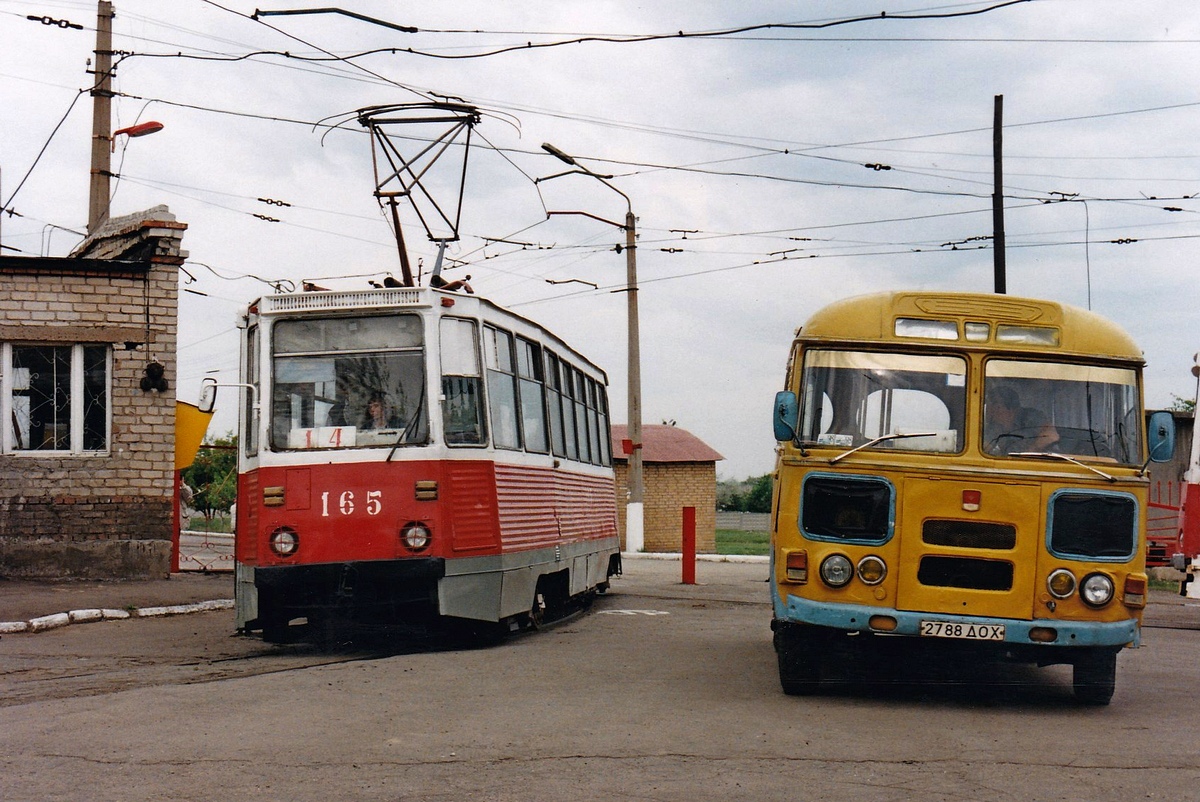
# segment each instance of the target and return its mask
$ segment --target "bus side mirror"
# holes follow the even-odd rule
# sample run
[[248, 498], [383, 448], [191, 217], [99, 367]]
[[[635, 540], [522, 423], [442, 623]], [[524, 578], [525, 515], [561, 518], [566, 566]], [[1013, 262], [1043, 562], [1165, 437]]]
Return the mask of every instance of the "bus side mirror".
[[796, 427], [798, 423], [798, 401], [795, 393], [788, 391], [781, 391], [776, 394], [773, 415], [773, 428], [776, 441], [793, 441], [796, 436]]
[[197, 406], [202, 413], [210, 413], [214, 410], [217, 391], [217, 384], [215, 380], [205, 379], [203, 383], [199, 400]]
[[1158, 411], [1151, 414], [1148, 429], [1149, 460], [1153, 462], [1165, 462], [1171, 460], [1174, 455], [1175, 443], [1175, 425], [1173, 413], [1166, 411]]

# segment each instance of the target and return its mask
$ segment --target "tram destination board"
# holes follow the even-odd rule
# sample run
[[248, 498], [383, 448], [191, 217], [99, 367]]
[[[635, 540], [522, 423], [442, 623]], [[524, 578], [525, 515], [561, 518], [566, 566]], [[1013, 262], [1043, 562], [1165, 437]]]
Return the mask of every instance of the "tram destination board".
[[978, 624], [929, 620], [922, 620], [920, 626], [920, 636], [931, 637], [988, 641], [1003, 641], [1005, 636], [1005, 626], [1001, 624]]

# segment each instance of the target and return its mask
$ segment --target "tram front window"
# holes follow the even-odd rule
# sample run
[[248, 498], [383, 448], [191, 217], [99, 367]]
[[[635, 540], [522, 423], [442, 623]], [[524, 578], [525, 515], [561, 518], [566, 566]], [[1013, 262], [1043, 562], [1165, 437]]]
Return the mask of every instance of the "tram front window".
[[414, 314], [358, 318], [280, 320], [274, 327], [273, 389], [271, 411], [271, 446], [278, 450], [366, 447], [424, 444], [429, 439], [423, 345], [422, 320]]
[[814, 444], [852, 448], [877, 440], [875, 447], [919, 451], [956, 453], [962, 450], [966, 405], [966, 361], [960, 357], [813, 349], [804, 354], [799, 439]]

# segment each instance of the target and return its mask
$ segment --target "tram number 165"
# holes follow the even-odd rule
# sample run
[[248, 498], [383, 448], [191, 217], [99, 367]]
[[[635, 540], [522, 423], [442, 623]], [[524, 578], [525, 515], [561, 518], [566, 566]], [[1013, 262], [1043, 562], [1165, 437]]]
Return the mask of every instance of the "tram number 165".
[[[354, 514], [360, 502], [354, 491], [345, 491], [339, 494], [335, 493], [332, 499], [329, 490], [321, 493], [322, 517], [331, 517], [331, 502], [336, 505], [334, 511], [344, 516], [348, 516]], [[362, 502], [367, 515], [376, 516], [382, 512], [382, 490], [368, 490], [365, 494], [365, 498]]]

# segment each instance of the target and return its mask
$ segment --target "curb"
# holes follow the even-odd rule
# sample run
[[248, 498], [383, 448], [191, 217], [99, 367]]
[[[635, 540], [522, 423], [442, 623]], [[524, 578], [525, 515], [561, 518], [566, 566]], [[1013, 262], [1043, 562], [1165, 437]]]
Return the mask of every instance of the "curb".
[[122, 609], [98, 608], [77, 610], [40, 616], [26, 621], [0, 622], [0, 634], [35, 633], [61, 628], [71, 624], [101, 621], [170, 616], [230, 609], [234, 608], [234, 599], [217, 599], [189, 604]]
[[[696, 554], [696, 560], [702, 562], [751, 563], [760, 563], [765, 564], [769, 562], [770, 558], [764, 555], [732, 555], [710, 554]], [[682, 554], [665, 552], [621, 552], [622, 560], [629, 559], [665, 560], [682, 561]]]

